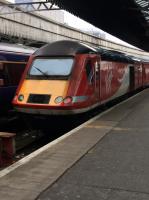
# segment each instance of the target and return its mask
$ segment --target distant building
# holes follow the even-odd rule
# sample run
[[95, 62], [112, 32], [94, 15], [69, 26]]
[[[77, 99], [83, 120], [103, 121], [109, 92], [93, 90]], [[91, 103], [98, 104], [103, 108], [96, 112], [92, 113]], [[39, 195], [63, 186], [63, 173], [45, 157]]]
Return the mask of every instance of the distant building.
[[33, 2], [33, 0], [15, 0], [15, 3], [24, 3]]
[[[15, 3], [28, 3], [33, 2], [33, 0], [15, 0]], [[26, 10], [26, 11], [30, 11], [33, 10], [31, 5], [27, 6], [25, 5], [23, 6], [24, 5], [20, 6], [22, 8]]]

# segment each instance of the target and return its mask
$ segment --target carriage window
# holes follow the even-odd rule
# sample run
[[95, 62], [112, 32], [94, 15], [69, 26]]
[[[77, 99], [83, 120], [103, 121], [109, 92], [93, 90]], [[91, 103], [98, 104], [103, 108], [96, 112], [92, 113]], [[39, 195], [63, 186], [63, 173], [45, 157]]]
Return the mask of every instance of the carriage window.
[[4, 84], [4, 79], [3, 74], [4, 64], [2, 63], [0, 63], [0, 86], [3, 86]]
[[23, 73], [26, 63], [23, 64], [19, 63], [20, 64], [16, 63], [6, 63], [2, 65], [0, 63], [0, 86], [14, 86], [18, 85], [19, 82]]
[[4, 69], [4, 64], [2, 63], [0, 63], [0, 79], [3, 79]]
[[29, 75], [34, 76], [66, 76], [70, 75], [72, 67], [73, 62], [73, 58], [38, 58], [33, 61], [31, 68], [29, 72]]
[[89, 60], [86, 65], [85, 67], [86, 71], [87, 78], [89, 83], [92, 84], [93, 82], [93, 77], [94, 79], [93, 75], [94, 76], [92, 65], [91, 60]]

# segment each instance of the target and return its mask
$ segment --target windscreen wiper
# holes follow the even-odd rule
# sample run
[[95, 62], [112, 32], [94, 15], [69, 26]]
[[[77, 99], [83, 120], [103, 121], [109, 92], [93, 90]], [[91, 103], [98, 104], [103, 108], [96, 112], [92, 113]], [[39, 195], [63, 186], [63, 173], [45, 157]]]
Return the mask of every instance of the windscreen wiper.
[[46, 77], [48, 78], [48, 74], [47, 74], [38, 68], [34, 66], [33, 67]]

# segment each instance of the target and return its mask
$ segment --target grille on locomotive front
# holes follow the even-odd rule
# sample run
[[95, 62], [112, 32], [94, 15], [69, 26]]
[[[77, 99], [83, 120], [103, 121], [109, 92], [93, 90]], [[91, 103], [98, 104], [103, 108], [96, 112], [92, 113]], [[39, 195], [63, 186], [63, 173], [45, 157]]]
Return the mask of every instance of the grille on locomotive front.
[[28, 103], [35, 103], [44, 104], [48, 104], [50, 100], [51, 95], [46, 95], [34, 94], [30, 94], [28, 99], [27, 102]]

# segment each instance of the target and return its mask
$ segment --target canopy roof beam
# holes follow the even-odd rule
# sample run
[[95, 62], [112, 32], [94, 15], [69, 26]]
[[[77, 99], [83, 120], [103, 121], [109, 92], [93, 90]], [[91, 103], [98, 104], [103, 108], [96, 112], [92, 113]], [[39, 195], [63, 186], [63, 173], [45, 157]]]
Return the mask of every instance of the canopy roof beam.
[[26, 13], [35, 11], [39, 11], [50, 10], [48, 11], [56, 10], [60, 10], [60, 8], [56, 6], [55, 7], [55, 2], [54, 0], [52, 1], [48, 1], [32, 2], [22, 3], [8, 4], [0, 3], [0, 15], [4, 15], [8, 14], [24, 12]]

